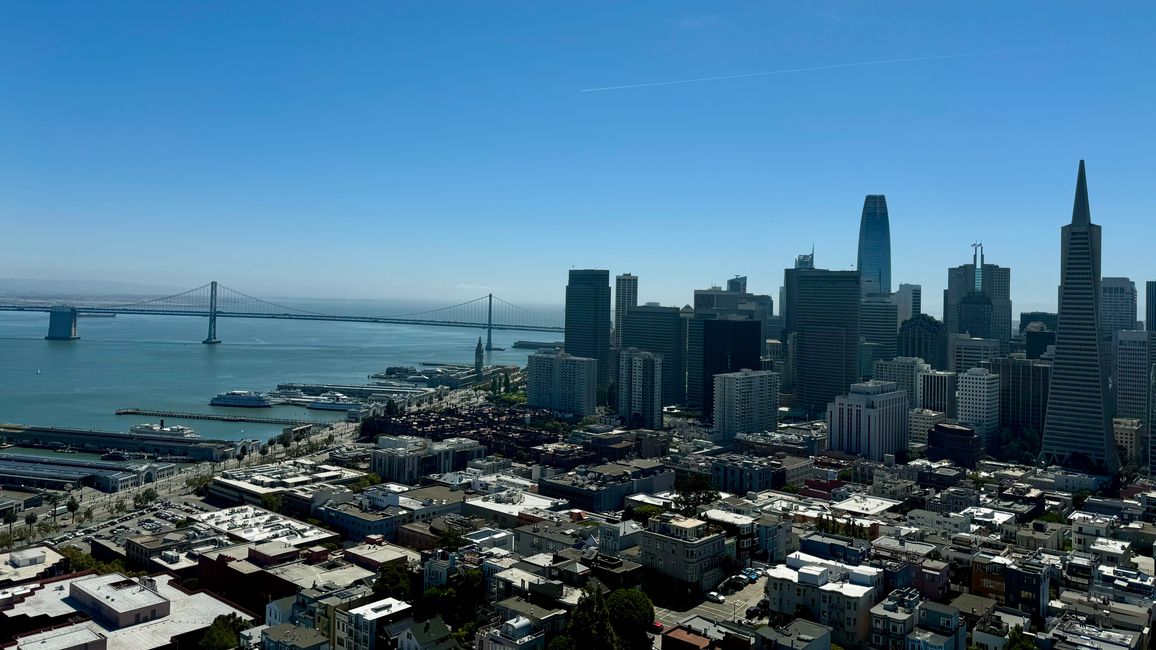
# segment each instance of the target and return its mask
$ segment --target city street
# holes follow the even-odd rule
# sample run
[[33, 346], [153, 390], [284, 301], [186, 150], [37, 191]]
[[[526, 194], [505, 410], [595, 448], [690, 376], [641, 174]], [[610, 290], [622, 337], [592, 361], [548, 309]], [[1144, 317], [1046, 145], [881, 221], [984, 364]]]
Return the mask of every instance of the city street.
[[682, 610], [655, 608], [655, 617], [668, 629], [680, 621], [693, 616], [699, 615], [716, 620], [743, 620], [747, 607], [755, 604], [764, 597], [764, 588], [767, 580], [761, 577], [757, 582], [747, 585], [742, 589], [731, 594], [725, 595], [726, 602], [721, 604], [705, 601], [693, 607]]

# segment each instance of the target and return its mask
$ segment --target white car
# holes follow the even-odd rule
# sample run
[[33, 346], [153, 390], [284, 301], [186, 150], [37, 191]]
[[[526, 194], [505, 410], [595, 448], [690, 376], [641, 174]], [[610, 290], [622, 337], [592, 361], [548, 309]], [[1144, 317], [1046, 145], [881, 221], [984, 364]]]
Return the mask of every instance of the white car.
[[725, 597], [717, 591], [713, 591], [706, 594], [706, 599], [709, 601], [720, 604], [725, 603]]

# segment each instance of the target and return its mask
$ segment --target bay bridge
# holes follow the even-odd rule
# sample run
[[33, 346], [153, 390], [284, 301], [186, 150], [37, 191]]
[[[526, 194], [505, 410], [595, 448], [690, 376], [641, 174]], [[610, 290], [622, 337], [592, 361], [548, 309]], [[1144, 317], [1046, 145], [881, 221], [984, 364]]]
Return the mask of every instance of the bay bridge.
[[220, 344], [217, 332], [218, 318], [273, 319], [392, 324], [486, 329], [486, 350], [492, 350], [492, 331], [499, 330], [546, 332], [563, 332], [564, 328], [557, 322], [557, 317], [534, 312], [496, 297], [491, 293], [462, 303], [416, 312], [385, 316], [326, 314], [278, 304], [248, 295], [213, 282], [174, 295], [121, 304], [53, 304], [42, 301], [29, 301], [0, 304], [0, 311], [19, 312], [47, 312], [49, 316], [48, 340], [74, 340], [79, 338], [77, 320], [79, 315], [153, 315], [208, 318], [208, 332], [203, 344]]

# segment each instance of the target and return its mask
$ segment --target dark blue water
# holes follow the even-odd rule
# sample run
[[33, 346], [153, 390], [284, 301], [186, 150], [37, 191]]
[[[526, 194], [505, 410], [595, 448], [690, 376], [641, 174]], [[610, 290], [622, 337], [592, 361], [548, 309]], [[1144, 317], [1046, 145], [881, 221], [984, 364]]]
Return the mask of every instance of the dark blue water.
[[[309, 419], [341, 419], [344, 413], [328, 413], [284, 406], [248, 411], [208, 406], [212, 396], [231, 389], [269, 390], [284, 382], [366, 384], [368, 375], [392, 365], [417, 365], [423, 362], [472, 364], [475, 345], [485, 330], [391, 325], [250, 319], [221, 319], [217, 326], [222, 345], [202, 345], [208, 322], [201, 318], [150, 316], [119, 316], [115, 318], [80, 318], [78, 341], [46, 341], [48, 314], [0, 312], [0, 422], [120, 431], [155, 418], [114, 415], [115, 409], [131, 407], [186, 412], [251, 413], [258, 416]], [[192, 420], [182, 422], [206, 436], [225, 438], [267, 437], [281, 431], [281, 426]], [[294, 303], [312, 311], [371, 315], [397, 313], [406, 306], [386, 302], [336, 303]], [[551, 341], [561, 339], [560, 333], [494, 332], [494, 345], [509, 348], [516, 339]], [[527, 350], [510, 350], [487, 353], [486, 363], [525, 365]]]

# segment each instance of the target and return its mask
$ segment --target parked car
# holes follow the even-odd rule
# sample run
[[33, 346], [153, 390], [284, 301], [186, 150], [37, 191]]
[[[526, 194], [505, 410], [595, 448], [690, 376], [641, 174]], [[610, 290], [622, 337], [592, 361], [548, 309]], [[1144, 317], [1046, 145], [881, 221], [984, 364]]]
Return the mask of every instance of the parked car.
[[755, 605], [755, 606], [748, 607], [745, 613], [746, 617], [750, 619], [758, 619], [763, 617], [763, 610], [759, 606]]
[[725, 597], [717, 591], [711, 591], [706, 596], [706, 600], [717, 603], [725, 603]]
[[664, 630], [664, 626], [661, 622], [657, 621], [653, 621], [649, 627], [649, 632], [656, 634], [660, 634]]

